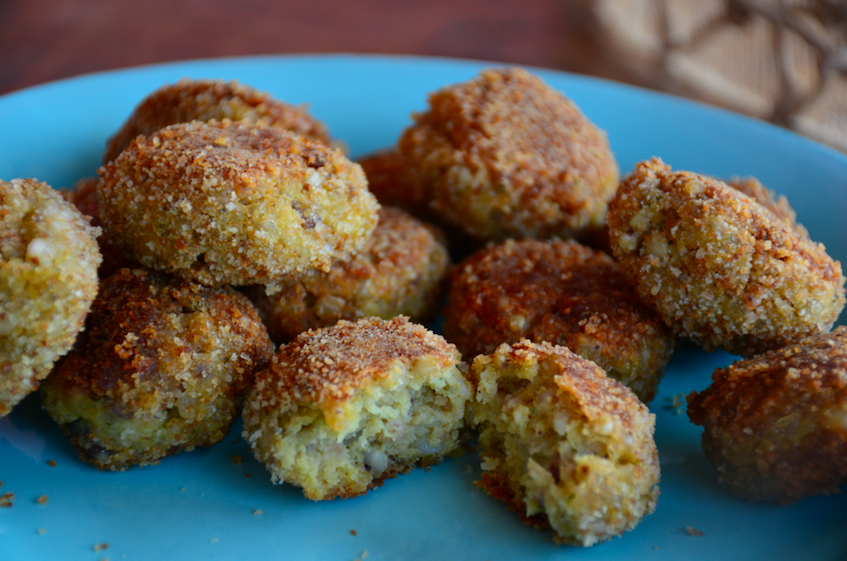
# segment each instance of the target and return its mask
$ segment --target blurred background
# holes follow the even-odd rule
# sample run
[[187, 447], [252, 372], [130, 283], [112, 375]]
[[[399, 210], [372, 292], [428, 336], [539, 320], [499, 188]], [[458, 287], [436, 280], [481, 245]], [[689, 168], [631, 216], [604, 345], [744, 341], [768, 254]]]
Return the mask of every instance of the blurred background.
[[398, 0], [142, 0], [0, 0], [0, 95], [45, 82], [86, 73], [178, 60], [249, 55], [335, 52], [401, 54], [467, 58], [564, 70], [625, 82], [706, 101], [785, 126], [847, 153], [847, 0], [429, 0], [423, 3]]

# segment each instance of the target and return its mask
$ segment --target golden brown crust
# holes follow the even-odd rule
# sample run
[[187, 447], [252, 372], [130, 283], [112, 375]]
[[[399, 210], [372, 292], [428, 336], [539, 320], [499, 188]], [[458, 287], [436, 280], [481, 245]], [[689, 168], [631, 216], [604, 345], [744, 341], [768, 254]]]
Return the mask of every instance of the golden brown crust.
[[609, 539], [635, 527], [642, 518], [654, 511], [658, 494], [659, 470], [658, 455], [653, 438], [655, 418], [628, 388], [605, 375], [602, 369], [561, 346], [534, 343], [524, 340], [513, 345], [503, 344], [493, 354], [476, 356], [467, 376], [476, 389], [476, 399], [469, 407], [469, 420], [480, 429], [480, 452], [484, 473], [479, 485], [518, 512], [527, 524], [554, 529], [557, 539], [569, 544], [587, 546]]
[[693, 423], [704, 427], [702, 442], [704, 452], [718, 472], [719, 481], [734, 494], [747, 499], [785, 504], [795, 502], [804, 496], [835, 492], [847, 481], [847, 328], [841, 326], [831, 333], [817, 335], [780, 349], [774, 350], [715, 371], [709, 388], [701, 392], [693, 392], [688, 398], [688, 414]]
[[132, 257], [148, 267], [173, 273], [206, 284], [271, 284], [288, 274], [303, 272], [311, 268], [327, 269], [334, 260], [345, 258], [363, 245], [376, 224], [378, 205], [368, 190], [363, 171], [337, 151], [295, 134], [270, 127], [228, 122], [176, 124], [160, 130], [149, 137], [139, 137], [114, 161], [101, 168], [98, 187], [101, 220], [112, 238]]
[[254, 371], [264, 366], [274, 349], [254, 308], [246, 298], [229, 287], [212, 288], [149, 271], [123, 269], [102, 282], [102, 288], [87, 319], [86, 328], [73, 349], [44, 384], [41, 397], [45, 407], [76, 446], [81, 459], [102, 469], [122, 470], [132, 465], [145, 465], [183, 449], [211, 445], [225, 436], [253, 379]]
[[566, 346], [582, 357], [595, 361], [611, 376], [627, 385], [645, 402], [652, 400], [674, 347], [674, 337], [657, 314], [642, 304], [618, 265], [606, 254], [594, 251], [575, 242], [525, 240], [490, 246], [460, 263], [450, 275], [443, 331], [446, 338], [455, 344], [466, 358], [493, 352], [501, 343], [516, 343], [523, 339]]
[[[99, 215], [99, 203], [97, 185], [100, 180], [96, 177], [81, 179], [75, 184], [73, 189], [61, 191], [62, 196], [90, 219], [91, 226], [102, 227], [102, 222]], [[97, 271], [100, 278], [110, 277], [122, 268], [139, 268], [140, 264], [127, 256], [121, 248], [113, 242], [109, 234], [103, 230], [96, 240], [103, 259]]]
[[618, 168], [604, 134], [587, 119], [572, 102], [538, 78], [519, 68], [488, 69], [472, 80], [445, 88], [430, 95], [428, 111], [415, 116], [416, 123], [404, 132], [399, 142], [399, 150], [406, 163], [412, 200], [425, 201], [446, 220], [479, 239], [504, 239], [510, 237], [571, 237], [602, 224], [607, 202], [617, 186]]
[[118, 131], [108, 140], [103, 158], [103, 164], [112, 161], [139, 135], [147, 136], [168, 125], [196, 121], [225, 120], [244, 121], [293, 131], [309, 138], [330, 144], [330, 139], [325, 126], [309, 114], [305, 107], [289, 105], [251, 87], [233, 82], [184, 79], [174, 84], [167, 85], [153, 92], [141, 101]]
[[457, 350], [442, 338], [402, 317], [386, 321], [372, 317], [354, 323], [342, 321], [334, 326], [302, 333], [289, 344], [280, 348], [268, 369], [260, 373], [243, 412], [245, 437], [257, 458], [270, 470], [274, 483], [289, 482], [301, 487], [306, 496], [313, 500], [354, 497], [382, 484], [388, 478], [404, 473], [419, 465], [438, 463], [444, 455], [456, 450], [471, 389], [459, 369], [461, 358]]
[[399, 209], [382, 206], [377, 225], [364, 247], [349, 259], [335, 262], [328, 272], [314, 271], [278, 283], [274, 294], [268, 295], [263, 286], [248, 287], [247, 293], [259, 310], [273, 340], [279, 344], [289, 341], [304, 330], [332, 325], [341, 319], [353, 320], [370, 316], [388, 319], [400, 315], [408, 316], [412, 321], [422, 321], [435, 315], [442, 284], [449, 262], [449, 257], [436, 227], [422, 223]]
[[81, 329], [98, 287], [96, 271], [101, 259], [95, 239], [100, 230], [91, 226], [85, 217], [48, 185], [33, 179], [14, 179], [10, 181], [0, 181], [0, 417], [9, 413], [14, 405], [39, 386], [39, 381], [48, 375], [56, 359], [68, 352]]
[[444, 367], [461, 362], [461, 356], [455, 347], [422, 326], [410, 322], [404, 317], [397, 317], [387, 321], [376, 318], [365, 318], [355, 322], [341, 320], [333, 327], [307, 331], [299, 335], [290, 343], [279, 348], [269, 367], [273, 374], [273, 379], [263, 374], [251, 400], [272, 407], [302, 401], [316, 404], [322, 409], [329, 409], [338, 402], [352, 398], [357, 390], [391, 374], [391, 365], [399, 360], [408, 365], [425, 357]]
[[658, 158], [640, 163], [624, 181], [610, 205], [608, 217], [612, 250], [644, 302], [656, 309], [677, 334], [690, 337], [708, 349], [720, 347], [745, 356], [784, 345], [810, 334], [829, 331], [844, 305], [844, 279], [840, 263], [829, 258], [822, 245], [811, 242], [783, 210], [778, 215], [746, 195], [713, 178], [688, 172], [674, 172]]

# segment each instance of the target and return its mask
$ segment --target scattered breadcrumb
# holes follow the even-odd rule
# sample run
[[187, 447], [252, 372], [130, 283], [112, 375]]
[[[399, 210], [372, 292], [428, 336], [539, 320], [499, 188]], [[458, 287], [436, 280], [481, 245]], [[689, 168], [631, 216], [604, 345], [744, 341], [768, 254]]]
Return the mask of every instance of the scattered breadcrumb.
[[239, 455], [233, 455], [232, 458], [232, 463], [235, 464], [241, 464], [242, 462], [242, 457]]
[[353, 529], [349, 531], [352, 536], [356, 536], [358, 535], [356, 530], [355, 529]]
[[363, 561], [368, 558], [369, 554], [368, 550], [364, 550], [360, 556], [353, 561]]
[[668, 410], [672, 410], [675, 415], [682, 415], [686, 409], [687, 405], [686, 396], [688, 394], [682, 393], [672, 395], [674, 396], [667, 398], [668, 403], [664, 408]]
[[180, 492], [184, 492], [186, 489], [185, 487], [181, 487], [179, 490]]
[[251, 475], [250, 473], [245, 473], [244, 476], [248, 478], [252, 476]]
[[219, 540], [219, 538], [213, 538], [209, 540], [211, 541], [209, 542], [213, 543], [217, 543]]
[[13, 502], [15, 498], [14, 493], [8, 492], [0, 495], [0, 508], [8, 508], [13, 506]]
[[686, 528], [686, 532], [691, 536], [696, 536], [700, 537], [705, 535], [704, 533], [691, 526], [687, 526]]
[[45, 495], [40, 495], [42, 496], [37, 497], [36, 502], [39, 504], [43, 505], [47, 504], [49, 498]]
[[44, 528], [39, 528], [37, 531], [38, 534], [42, 535], [46, 533], [46, 529]]
[[264, 514], [263, 510], [259, 509], [257, 509], [253, 511], [253, 514], [257, 516], [260, 515]]
[[101, 544], [95, 544], [93, 548], [94, 551], [97, 552], [108, 549], [108, 543], [105, 542]]
[[46, 464], [50, 467], [55, 467], [59, 464], [53, 460], [48, 460]]

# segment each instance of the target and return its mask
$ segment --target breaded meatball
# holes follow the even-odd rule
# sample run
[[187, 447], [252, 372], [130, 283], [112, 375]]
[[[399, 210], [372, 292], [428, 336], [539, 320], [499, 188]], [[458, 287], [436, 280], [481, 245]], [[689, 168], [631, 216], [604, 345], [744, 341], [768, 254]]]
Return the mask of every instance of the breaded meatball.
[[14, 179], [10, 181], [0, 181], [0, 418], [9, 413], [14, 405], [39, 386], [39, 381], [48, 375], [55, 361], [70, 349], [83, 326], [84, 319], [98, 290], [97, 269], [101, 259], [96, 240], [99, 230], [91, 226], [85, 217], [48, 185], [33, 179]]
[[234, 82], [184, 79], [174, 84], [166, 85], [150, 94], [139, 103], [123, 125], [107, 142], [103, 158], [104, 164], [113, 160], [139, 135], [147, 136], [168, 125], [198, 121], [206, 122], [216, 120], [244, 121], [293, 131], [307, 137], [329, 144], [330, 140], [326, 126], [308, 113], [305, 107], [289, 105], [251, 87]]
[[389, 320], [366, 318], [354, 323], [343, 320], [333, 327], [306, 331], [278, 350], [269, 367], [257, 375], [256, 383], [243, 409], [244, 435], [257, 459], [267, 467], [274, 483], [288, 482], [302, 488], [305, 496], [314, 501], [361, 495], [392, 477], [407, 472], [416, 466], [437, 463], [445, 455], [457, 449], [467, 401], [471, 394], [470, 386], [460, 371], [461, 357], [455, 347], [423, 327], [400, 317]]
[[[98, 177], [93, 177], [80, 180], [75, 184], [73, 189], [60, 191], [63, 197], [72, 204], [89, 219], [91, 225], [100, 228], [102, 224], [99, 215], [99, 207], [97, 189]], [[102, 230], [97, 239], [98, 246], [103, 259], [97, 271], [100, 278], [105, 278], [111, 276], [122, 268], [139, 268], [140, 264], [127, 256], [125, 252], [112, 241], [108, 233]]]
[[402, 134], [398, 147], [406, 165], [413, 199], [427, 203], [443, 218], [476, 238], [487, 240], [534, 237], [574, 237], [603, 225], [608, 200], [614, 195], [618, 180], [618, 167], [604, 133], [589, 121], [572, 102], [537, 77], [519, 68], [488, 69], [472, 80], [444, 88], [429, 96], [429, 110], [415, 116], [415, 123]]
[[285, 276], [314, 268], [328, 270], [333, 261], [345, 258], [362, 247], [377, 223], [378, 204], [369, 191], [361, 168], [325, 145], [276, 128], [227, 121], [219, 123], [193, 123], [168, 126], [149, 137], [138, 137], [117, 159], [101, 168], [98, 189], [100, 217], [111, 238], [131, 256], [145, 266], [211, 285], [273, 284]]
[[449, 257], [437, 230], [420, 222], [399, 209], [382, 206], [377, 225], [364, 247], [351, 258], [334, 263], [329, 272], [314, 271], [280, 282], [272, 295], [268, 295], [263, 286], [249, 287], [247, 293], [259, 310], [273, 340], [280, 344], [290, 341], [299, 333], [308, 329], [333, 325], [340, 319], [352, 320], [372, 316], [388, 319], [401, 314], [417, 322], [435, 316], [444, 278], [449, 262]]
[[690, 338], [709, 349], [720, 348], [746, 356], [785, 345], [805, 336], [829, 330], [845, 304], [844, 279], [840, 263], [829, 257], [822, 245], [813, 243], [786, 213], [777, 214], [754, 199], [714, 178], [684, 171], [675, 172], [657, 158], [640, 163], [624, 181], [610, 205], [608, 219], [612, 251], [644, 302], [657, 310], [676, 333]]
[[695, 424], [703, 427], [702, 444], [704, 452], [718, 473], [718, 481], [733, 494], [749, 500], [788, 504], [810, 495], [837, 493], [839, 487], [847, 482], [847, 328], [841, 326], [831, 333], [815, 335], [795, 344], [768, 352], [715, 371], [709, 388], [699, 393], [695, 392], [688, 396], [688, 415]]
[[523, 339], [566, 346], [578, 355], [596, 362], [612, 377], [630, 387], [643, 402], [648, 403], [654, 397], [674, 347], [674, 336], [656, 313], [642, 304], [618, 265], [606, 254], [592, 250], [573, 241], [522, 240], [489, 246], [459, 264], [450, 275], [443, 331], [445, 338], [456, 345], [466, 358], [493, 352], [502, 343], [516, 343]]
[[265, 366], [274, 348], [255, 309], [247, 298], [228, 287], [211, 288], [151, 271], [123, 269], [104, 281], [86, 322], [86, 328], [72, 350], [42, 385], [42, 404], [76, 448], [80, 459], [98, 468], [119, 471], [132, 467], [158, 463], [161, 458], [200, 446], [209, 446], [225, 438], [251, 385], [255, 371]]
[[557, 542], [585, 546], [608, 540], [634, 528], [642, 518], [654, 511], [659, 493], [660, 472], [657, 449], [653, 437], [655, 418], [627, 387], [608, 377], [594, 362], [580, 358], [564, 347], [523, 341], [511, 346], [505, 343], [492, 354], [476, 356], [469, 373], [469, 379], [476, 389], [475, 399], [468, 405], [469, 420], [480, 429], [479, 441], [483, 472], [480, 484], [487, 492], [519, 513], [527, 524], [552, 528]]

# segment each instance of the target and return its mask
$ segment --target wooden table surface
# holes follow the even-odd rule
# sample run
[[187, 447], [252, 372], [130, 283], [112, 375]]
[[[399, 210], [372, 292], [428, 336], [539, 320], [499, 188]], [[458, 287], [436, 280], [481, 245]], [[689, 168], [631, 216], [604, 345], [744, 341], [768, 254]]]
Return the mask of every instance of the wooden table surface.
[[560, 69], [631, 81], [621, 66], [606, 56], [593, 33], [586, 0], [431, 0], [424, 2], [397, 0], [239, 0], [0, 0], [0, 94], [58, 79], [93, 72], [168, 61], [240, 55], [343, 52], [428, 55], [469, 58]]

